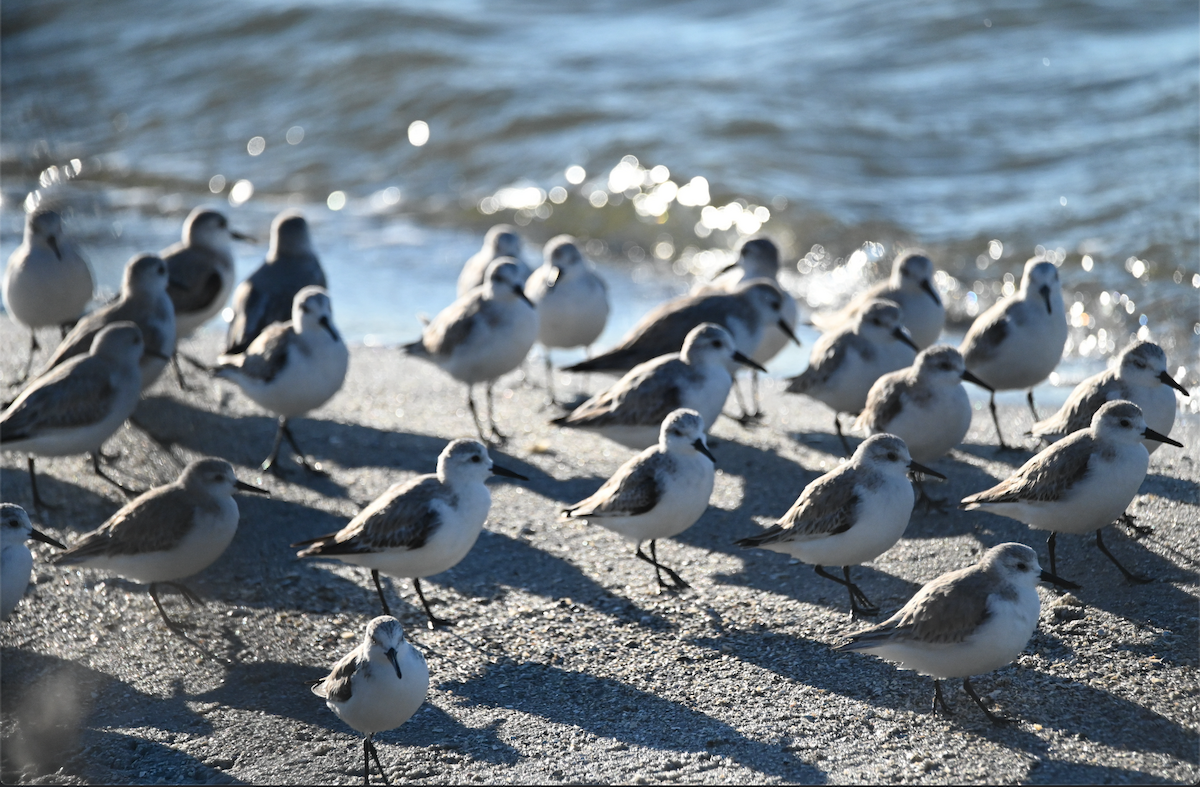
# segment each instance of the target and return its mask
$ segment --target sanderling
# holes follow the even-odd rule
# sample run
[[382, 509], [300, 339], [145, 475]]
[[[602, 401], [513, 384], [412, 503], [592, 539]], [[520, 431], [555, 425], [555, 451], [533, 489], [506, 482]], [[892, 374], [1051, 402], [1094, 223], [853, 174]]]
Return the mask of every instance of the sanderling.
[[814, 315], [812, 323], [824, 331], [834, 330], [853, 318], [872, 299], [885, 299], [898, 303], [902, 312], [902, 322], [920, 350], [938, 341], [945, 323], [945, 308], [934, 284], [934, 265], [928, 257], [916, 250], [899, 253], [894, 261], [890, 278], [874, 285], [856, 297], [843, 309], [835, 313]]
[[400, 622], [392, 616], [380, 616], [369, 622], [362, 642], [338, 661], [329, 674], [311, 687], [313, 693], [325, 699], [328, 707], [345, 723], [364, 735], [364, 783], [369, 783], [369, 758], [373, 756], [385, 783], [389, 783], [372, 740], [375, 733], [398, 727], [414, 715], [426, 698], [429, 686], [429, 672], [424, 656], [405, 640]]
[[[1175, 420], [1177, 405], [1172, 388], [1189, 397], [1189, 392], [1169, 375], [1165, 352], [1156, 343], [1141, 341], [1133, 344], [1122, 353], [1116, 367], [1088, 378], [1078, 384], [1055, 415], [1034, 424], [1031, 434], [1050, 443], [1089, 426], [1096, 411], [1108, 400], [1129, 400], [1140, 407], [1148, 427], [1163, 435], [1169, 435]], [[1142, 441], [1151, 455], [1162, 444], [1158, 441]]]
[[1057, 270], [1053, 263], [1035, 258], [1026, 262], [1018, 292], [993, 305], [974, 320], [960, 347], [967, 368], [993, 388], [990, 404], [1000, 446], [1006, 448], [1000, 429], [994, 390], [1028, 389], [1027, 398], [1035, 423], [1038, 419], [1032, 388], [1048, 377], [1061, 359], [1067, 335], [1067, 326], [1061, 287]]
[[903, 439], [913, 457], [922, 462], [930, 462], [941, 457], [962, 441], [969, 429], [972, 418], [972, 409], [967, 393], [961, 382], [965, 380], [990, 390], [985, 383], [966, 370], [962, 356], [956, 348], [946, 345], [938, 345], [921, 350], [911, 367], [884, 374], [871, 386], [866, 403], [855, 424], [870, 434], [891, 433]]
[[510, 258], [494, 260], [488, 270], [488, 280], [483, 286], [472, 290], [439, 313], [425, 328], [421, 339], [401, 348], [409, 355], [430, 360], [456, 379], [466, 384], [468, 405], [480, 438], [484, 440], [484, 431], [475, 406], [471, 388], [478, 383], [485, 383], [489, 423], [493, 437], [502, 443], [506, 437], [496, 429], [492, 396], [494, 380], [521, 365], [537, 337], [539, 322], [537, 310], [525, 295], [517, 266]]
[[278, 472], [277, 460], [282, 440], [286, 437], [301, 464], [313, 472], [289, 427], [288, 421], [323, 405], [341, 388], [347, 371], [349, 352], [332, 322], [332, 306], [327, 292], [321, 287], [307, 286], [294, 295], [292, 321], [276, 323], [263, 330], [243, 353], [220, 356], [214, 375], [232, 381], [256, 403], [278, 415], [279, 421], [272, 451], [260, 468]]
[[560, 234], [545, 245], [543, 265], [533, 271], [524, 287], [525, 293], [537, 309], [539, 318], [538, 342], [544, 347], [547, 379], [551, 401], [555, 399], [553, 391], [553, 371], [550, 355], [550, 348], [588, 347], [597, 339], [604, 329], [610, 310], [607, 288], [604, 281], [583, 257], [572, 236]]
[[61, 218], [57, 212], [40, 208], [26, 216], [23, 241], [9, 256], [3, 282], [3, 302], [8, 313], [14, 320], [30, 329], [30, 356], [23, 374], [16, 383], [27, 381], [38, 346], [35, 329], [51, 326], [64, 326], [78, 319], [92, 296], [94, 287], [93, 278], [88, 264], [62, 232]]
[[232, 239], [253, 240], [249, 236], [230, 229], [226, 217], [217, 211], [197, 206], [188, 216], [183, 225], [181, 242], [174, 244], [160, 252], [160, 257], [167, 263], [170, 280], [167, 292], [175, 308], [177, 339], [187, 338], [198, 328], [221, 311], [233, 290], [235, 282], [234, 260], [231, 245]]
[[32, 569], [32, 554], [25, 542], [30, 538], [63, 549], [67, 548], [55, 539], [33, 528], [25, 509], [10, 503], [0, 503], [0, 619], [7, 620], [27, 590]]
[[666, 302], [650, 312], [631, 329], [616, 347], [595, 357], [564, 368], [565, 371], [591, 371], [624, 372], [643, 362], [680, 350], [687, 335], [694, 327], [704, 322], [713, 322], [722, 326], [733, 336], [737, 349], [748, 357], [757, 350], [766, 326], [775, 324], [799, 345], [791, 329], [782, 318], [784, 295], [774, 282], [758, 279], [741, 284], [734, 293], [708, 292], [682, 296]]
[[184, 468], [176, 481], [151, 489], [128, 503], [97, 529], [84, 535], [54, 561], [61, 565], [76, 565], [108, 572], [149, 586], [149, 593], [168, 628], [194, 644], [179, 625], [168, 617], [159, 599], [157, 586], [164, 585], [177, 589], [191, 604], [201, 603], [195, 593], [178, 581], [206, 569], [225, 551], [236, 533], [239, 517], [238, 507], [232, 496], [235, 490], [268, 494], [265, 490], [237, 480], [232, 465], [220, 458], [204, 458], [193, 461]]
[[833, 331], [822, 335], [813, 347], [808, 366], [801, 374], [788, 380], [787, 392], [807, 395], [823, 402], [835, 411], [835, 429], [847, 454], [852, 452], [843, 434], [839, 417], [842, 412], [858, 414], [866, 404], [870, 388], [882, 375], [910, 365], [915, 358], [917, 347], [901, 322], [900, 306], [891, 301], [875, 300], [865, 304], [852, 321]]
[[314, 249], [307, 222], [297, 211], [283, 211], [272, 222], [270, 244], [263, 264], [235, 289], [233, 300], [233, 317], [228, 330], [226, 354], [242, 353], [262, 331], [274, 323], [288, 321], [291, 315], [294, 297], [303, 287], [311, 285], [326, 287], [326, 279]]
[[923, 586], [896, 614], [878, 625], [850, 636], [852, 640], [834, 650], [868, 652], [934, 678], [935, 694], [933, 708], [952, 714], [941, 693], [940, 679], [962, 677], [966, 692], [994, 724], [1009, 721], [992, 713], [980, 699], [969, 682], [969, 677], [998, 669], [1013, 661], [1024, 649], [1036, 627], [1041, 607], [1036, 585], [1043, 580], [1069, 589], [1078, 587], [1040, 568], [1035, 551], [1019, 543], [1006, 543], [988, 549], [977, 564], [943, 574]]
[[1129, 401], [1107, 402], [1096, 412], [1088, 429], [1078, 431], [1038, 453], [1008, 478], [990, 489], [964, 498], [960, 505], [967, 510], [979, 509], [1015, 519], [1037, 529], [1051, 531], [1048, 546], [1051, 572], [1056, 574], [1055, 543], [1058, 532], [1080, 534], [1096, 531], [1096, 545], [1130, 581], [1149, 581], [1130, 572], [1104, 546], [1101, 529], [1122, 515], [1136, 494], [1147, 472], [1149, 457], [1142, 441], [1146, 439], [1183, 447], [1180, 443], [1147, 427], [1140, 408]]
[[[671, 413], [663, 420], [658, 444], [645, 450], [625, 463], [591, 496], [562, 510], [562, 517], [598, 524], [634, 542], [637, 558], [654, 565], [659, 589], [677, 589], [689, 587], [676, 572], [659, 562], [656, 553], [656, 539], [672, 537], [684, 531], [698, 520], [707, 508], [714, 484], [715, 461], [706, 444], [704, 419], [695, 410], [679, 409]], [[641, 543], [650, 540], [650, 557], [641, 550]], [[665, 570], [674, 584], [669, 586], [660, 575]]]
[[520, 282], [524, 283], [531, 274], [529, 267], [521, 258], [522, 242], [516, 228], [506, 224], [492, 226], [486, 234], [481, 249], [469, 258], [462, 268], [457, 283], [457, 296], [461, 298], [471, 290], [484, 284], [487, 278], [486, 273], [491, 263], [497, 259], [508, 258], [517, 266], [517, 272]]
[[[877, 614], [879, 610], [850, 579], [850, 567], [872, 560], [890, 549], [900, 538], [908, 525], [914, 504], [913, 488], [907, 475], [909, 470], [945, 478], [940, 474], [913, 461], [903, 439], [888, 433], [870, 437], [859, 446], [849, 461], [810, 483], [785, 515], [764, 532], [735, 542], [743, 548], [758, 547], [783, 553], [814, 566], [816, 573], [846, 587], [849, 594], [852, 616]], [[844, 580], [824, 570], [823, 565], [842, 566]]]
[[391, 576], [411, 578], [427, 615], [429, 627], [454, 624], [433, 615], [418, 579], [446, 571], [461, 561], [477, 540], [490, 509], [491, 495], [484, 482], [493, 474], [524, 480], [529, 479], [493, 463], [485, 446], [476, 440], [458, 439], [447, 445], [438, 458], [437, 472], [395, 484], [363, 510], [338, 532], [294, 543], [292, 547], [305, 546], [296, 556], [331, 558], [370, 569], [385, 614], [391, 615], [379, 578], [380, 571]]
[[681, 353], [672, 353], [636, 366], [609, 389], [593, 397], [568, 414], [552, 421], [555, 425], [591, 430], [628, 447], [640, 450], [658, 443], [664, 418], [681, 407], [699, 412], [705, 424], [711, 425], [720, 414], [733, 382], [732, 376], [737, 364], [763, 369], [734, 348], [732, 336], [716, 323], [702, 323], [688, 333]]
[[139, 364], [144, 348], [140, 328], [133, 322], [117, 322], [106, 326], [96, 334], [88, 354], [72, 358], [33, 380], [0, 417], [0, 445], [6, 450], [27, 452], [33, 503], [38, 509], [45, 505], [38, 494], [33, 455], [50, 456], [91, 453], [94, 472], [124, 490], [124, 486], [104, 473], [99, 464], [99, 448], [132, 414], [140, 399], [142, 377]]
[[[768, 238], [750, 238], [742, 244], [736, 261], [721, 271], [711, 282], [698, 286], [692, 292], [713, 291], [733, 292], [745, 281], [761, 278], [769, 279], [779, 285], [783, 300], [781, 315], [784, 322], [794, 330], [797, 320], [797, 305], [794, 297], [783, 288], [777, 280], [780, 260], [778, 247]], [[762, 338], [754, 352], [747, 355], [759, 365], [765, 366], [785, 347], [791, 336], [783, 331], [775, 322], [765, 326]], [[752, 387], [751, 400], [755, 412], [750, 411], [741, 400], [740, 390], [735, 387], [734, 393], [742, 407], [745, 418], [752, 419], [760, 415], [757, 370], [751, 373]]]
[[159, 257], [147, 253], [135, 257], [126, 265], [120, 295], [117, 300], [83, 317], [63, 340], [38, 375], [43, 375], [70, 358], [87, 353], [97, 333], [107, 325], [120, 321], [135, 322], [141, 330], [144, 347], [140, 363], [141, 375], [141, 390], [145, 391], [155, 382], [165, 367], [174, 351], [176, 338], [174, 308], [167, 293], [169, 278], [166, 263]]

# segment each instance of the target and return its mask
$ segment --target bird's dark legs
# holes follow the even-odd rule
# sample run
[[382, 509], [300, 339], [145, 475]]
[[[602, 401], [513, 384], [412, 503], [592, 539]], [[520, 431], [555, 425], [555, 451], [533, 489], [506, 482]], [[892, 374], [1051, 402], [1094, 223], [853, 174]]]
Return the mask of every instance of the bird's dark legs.
[[932, 711], [935, 715], [938, 711], [939, 706], [946, 715], [953, 715], [952, 711], [946, 703], [941, 689], [940, 680], [935, 678], [934, 681], [935, 693], [932, 707]]
[[371, 569], [371, 575], [379, 596], [384, 615], [391, 616], [390, 608], [386, 600], [380, 579], [379, 571], [375, 569]]
[[16, 386], [24, 383], [28, 380], [31, 373], [35, 353], [41, 348], [36, 338], [36, 330], [30, 327], [30, 348], [29, 355], [25, 369], [22, 375], [9, 385]]
[[943, 513], [947, 512], [948, 502], [947, 498], [936, 497], [928, 493], [925, 486], [925, 482], [918, 477], [913, 482], [918, 492], [914, 507], [917, 508]]
[[546, 378], [546, 385], [549, 397], [549, 402], [552, 406], [558, 404], [554, 390], [554, 370], [552, 364], [549, 347], [544, 348], [544, 358]]
[[1035, 406], [1034, 399], [1033, 390], [1032, 388], [1027, 391], [1027, 401], [1032, 414], [1034, 423], [1035, 423], [1039, 420], [1039, 416]]
[[33, 502], [35, 508], [40, 509], [57, 508], [60, 506], [53, 506], [44, 502], [40, 496], [37, 488], [34, 457], [31, 455], [27, 457]]
[[852, 455], [853, 451], [843, 433], [840, 420], [840, 413], [835, 412], [835, 427], [837, 435], [842, 444], [846, 456], [848, 457]]
[[496, 425], [494, 410], [493, 387], [493, 382], [489, 381], [486, 387], [486, 395], [489, 425], [492, 435], [497, 444], [502, 445], [507, 442], [507, 436], [501, 433], [498, 429]]
[[825, 571], [821, 565], [814, 566], [817, 574], [833, 581], [846, 587], [849, 593], [852, 612], [852, 617], [868, 616], [878, 614], [879, 610], [850, 579], [849, 566], [843, 566], [844, 580]]
[[[647, 556], [642, 550], [639, 541], [635, 554], [638, 558], [653, 565], [656, 571], [656, 578], [660, 588], [670, 590], [687, 588], [691, 586], [680, 578], [677, 573], [659, 562], [656, 555], [656, 540], [650, 540], [651, 556]], [[673, 586], [666, 583], [659, 574], [660, 569], [666, 572], [674, 584]]]
[[1010, 723], [1011, 720], [999, 715], [993, 714], [985, 705], [976, 693], [970, 683], [969, 678], [963, 678], [964, 689], [971, 698], [979, 707], [993, 724], [1000, 725]]
[[188, 392], [190, 389], [186, 383], [178, 358], [178, 352], [171, 354], [171, 363], [177, 383], [182, 391]]
[[223, 664], [227, 663], [217, 657], [201, 645], [189, 637], [180, 625], [172, 621], [168, 616], [158, 596], [158, 586], [163, 585], [171, 587], [178, 591], [190, 605], [196, 605], [202, 603], [200, 598], [192, 591], [180, 582], [160, 582], [149, 584], [149, 592], [165, 624], [170, 631], [183, 639], [213, 661]]
[[371, 734], [367, 734], [364, 738], [363, 742], [364, 762], [364, 787], [369, 786], [369, 775], [370, 761], [369, 757]]
[[995, 401], [995, 392], [993, 391], [990, 396], [989, 402], [989, 406], [996, 429], [999, 445], [1002, 450], [1009, 450], [1010, 448], [1003, 439], [998, 416], [998, 413]]
[[1049, 555], [1050, 573], [1058, 576], [1056, 568], [1056, 561], [1055, 552], [1057, 532], [1052, 531], [1047, 541], [1048, 551]]
[[296, 458], [306, 471], [318, 475], [327, 476], [325, 472], [316, 468], [308, 463], [304, 452], [299, 445], [294, 435], [289, 426], [288, 419], [280, 417], [280, 429], [295, 453]]
[[100, 459], [100, 452], [98, 448], [96, 451], [91, 452], [92, 465], [95, 473], [102, 478], [115, 486], [119, 489], [128, 497], [134, 497], [142, 493], [140, 491], [127, 487], [114, 478], [105, 473], [101, 468]]
[[476, 427], [479, 438], [482, 442], [487, 442], [484, 432], [482, 424], [480, 420], [472, 394], [473, 385], [467, 384], [467, 400], [468, 406]]
[[1105, 546], [1102, 539], [1102, 528], [1096, 531], [1096, 543], [1101, 552], [1120, 570], [1125, 577], [1127, 581], [1140, 584], [1152, 582], [1152, 578], [1135, 574], [1124, 567], [1110, 551]]
[[271, 472], [276, 475], [279, 475], [278, 456], [284, 435], [283, 424], [285, 419], [281, 418], [275, 435], [272, 449], [268, 457], [260, 464], [260, 469]]
[[455, 626], [454, 622], [449, 620], [437, 617], [432, 611], [429, 604], [424, 595], [418, 578], [413, 577], [413, 581], [414, 587], [425, 610], [428, 618], [428, 627], [432, 630], [439, 626]]

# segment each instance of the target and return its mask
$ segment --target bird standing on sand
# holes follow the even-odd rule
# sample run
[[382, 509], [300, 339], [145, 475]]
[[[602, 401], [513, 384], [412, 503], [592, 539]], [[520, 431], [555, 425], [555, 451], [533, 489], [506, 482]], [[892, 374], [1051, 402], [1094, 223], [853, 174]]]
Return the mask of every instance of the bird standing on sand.
[[39, 209], [26, 215], [23, 240], [9, 257], [3, 280], [3, 304], [11, 318], [30, 329], [30, 355], [24, 371], [16, 384], [26, 381], [32, 368], [34, 354], [39, 348], [35, 332], [39, 327], [66, 326], [79, 318], [93, 295], [94, 281], [88, 264], [62, 232], [61, 216], [53, 210]]
[[26, 542], [30, 538], [60, 549], [67, 548], [55, 539], [33, 528], [25, 509], [10, 503], [0, 503], [0, 619], [7, 621], [15, 608], [27, 591], [31, 574], [33, 558]]
[[486, 273], [492, 262], [501, 258], [509, 258], [517, 267], [517, 277], [523, 284], [531, 274], [529, 267], [521, 258], [522, 241], [515, 227], [505, 224], [492, 226], [486, 234], [481, 249], [471, 256], [464, 265], [457, 282], [457, 296], [461, 298], [473, 289], [484, 284], [486, 280]]
[[896, 256], [889, 279], [877, 283], [856, 297], [843, 309], [835, 313], [814, 315], [813, 323], [823, 331], [834, 330], [854, 318], [869, 301], [876, 299], [892, 300], [901, 307], [902, 323], [910, 333], [918, 349], [924, 349], [937, 341], [945, 325], [945, 309], [934, 282], [935, 269], [931, 260], [919, 251], [905, 251]]

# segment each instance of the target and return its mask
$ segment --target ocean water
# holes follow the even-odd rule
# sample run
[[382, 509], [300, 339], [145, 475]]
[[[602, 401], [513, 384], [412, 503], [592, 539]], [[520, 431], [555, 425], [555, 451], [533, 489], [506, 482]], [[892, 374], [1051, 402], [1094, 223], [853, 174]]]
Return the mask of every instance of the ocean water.
[[[742, 237], [765, 232], [785, 250], [786, 283], [810, 309], [833, 308], [885, 271], [897, 249], [921, 245], [936, 262], [958, 336], [975, 314], [1012, 288], [1026, 259], [1039, 254], [1059, 262], [1072, 327], [1067, 356], [1048, 388], [1068, 386], [1096, 370], [1138, 333], [1162, 344], [1184, 385], [1200, 387], [1200, 15], [1197, 4], [1028, 0], [1003, 6], [972, 2], [762, 2], [737, 10], [714, 0], [573, 4], [527, 0], [415, 2], [260, 0], [166, 4], [141, 0], [8, 2], [0, 8], [0, 259], [20, 242], [23, 209], [39, 202], [58, 205], [111, 293], [129, 256], [169, 245], [194, 204], [222, 205], [233, 223], [262, 241], [236, 249], [243, 274], [261, 261], [271, 215], [288, 206], [304, 209], [329, 276], [337, 322], [354, 341], [395, 344], [418, 335], [418, 313], [433, 314], [452, 300], [457, 270], [493, 222], [517, 223], [534, 263], [545, 240], [564, 231], [579, 236], [612, 283], [616, 311], [600, 347], [616, 338], [648, 308], [723, 264]], [[802, 369], [808, 349], [787, 351], [771, 367], [780, 376]]]

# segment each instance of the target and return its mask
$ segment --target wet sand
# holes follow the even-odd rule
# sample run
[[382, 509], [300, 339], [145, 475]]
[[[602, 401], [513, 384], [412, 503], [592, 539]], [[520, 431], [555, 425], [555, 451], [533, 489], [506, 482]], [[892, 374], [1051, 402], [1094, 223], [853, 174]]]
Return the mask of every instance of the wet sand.
[[[785, 512], [804, 485], [839, 462], [829, 409], [766, 383], [764, 425], [750, 429], [723, 418], [712, 432], [718, 472], [711, 508], [691, 530], [659, 545], [659, 556], [694, 586], [678, 594], [656, 594], [653, 573], [619, 537], [602, 529], [557, 519], [557, 509], [589, 494], [632, 453], [597, 436], [552, 428], [542, 392], [509, 375], [498, 388], [498, 421], [515, 436], [494, 458], [532, 480], [493, 482], [493, 513], [475, 548], [458, 566], [423, 583], [436, 611], [459, 625], [431, 633], [408, 580], [385, 583], [394, 612], [429, 661], [432, 687], [425, 707], [402, 727], [375, 737], [392, 782], [448, 783], [887, 782], [1195, 782], [1200, 776], [1200, 694], [1196, 572], [1200, 559], [1200, 417], [1183, 415], [1171, 434], [1189, 447], [1159, 449], [1132, 512], [1154, 532], [1140, 539], [1111, 527], [1105, 541], [1130, 569], [1157, 578], [1151, 585], [1128, 585], [1088, 538], [1059, 538], [1059, 571], [1084, 586], [1070, 598], [1044, 588], [1040, 627], [1016, 663], [973, 682], [1016, 725], [993, 727], [953, 680], [945, 684], [955, 717], [931, 716], [932, 681], [868, 656], [834, 653], [832, 647], [863, 625], [850, 619], [845, 590], [785, 556], [731, 545]], [[296, 558], [288, 543], [335, 530], [391, 484], [430, 471], [448, 438], [474, 436], [461, 384], [392, 348], [355, 347], [346, 386], [326, 407], [293, 424], [297, 439], [330, 476], [315, 478], [288, 462], [282, 480], [255, 469], [270, 448], [275, 421], [231, 386], [188, 371], [194, 390], [183, 393], [165, 373], [135, 415], [181, 461], [208, 454], [228, 458], [242, 479], [270, 488], [270, 499], [240, 495], [240, 530], [226, 554], [188, 583], [206, 602], [194, 609], [169, 592], [163, 601], [198, 641], [233, 665], [218, 666], [165, 628], [144, 588], [94, 571], [53, 567], [50, 548], [35, 544], [34, 587], [0, 631], [3, 778], [6, 782], [359, 783], [362, 763], [361, 739], [307, 690], [358, 638], [379, 607], [367, 570]], [[868, 596], [890, 615], [925, 581], [1006, 540], [1028, 543], [1046, 560], [1045, 538], [1010, 519], [950, 508], [945, 512], [917, 512], [900, 544], [854, 575]], [[124, 503], [120, 492], [94, 475], [85, 457], [38, 460], [41, 491], [58, 508], [33, 516], [35, 526], [69, 544]], [[990, 485], [1027, 459], [1032, 452], [997, 453], [987, 409], [978, 412], [965, 446], [933, 465], [951, 480], [930, 490], [953, 501]], [[104, 447], [119, 456], [109, 470], [134, 486], [165, 483], [178, 473], [166, 451], [127, 424]], [[24, 455], [4, 453], [0, 489], [4, 500], [31, 507]], [[16, 377], [28, 336], [3, 319], [0, 334], [3, 379]], [[219, 337], [208, 333], [184, 346], [193, 355], [214, 358]], [[1004, 412], [1009, 435], [1028, 429], [1030, 414], [1021, 406]]]

